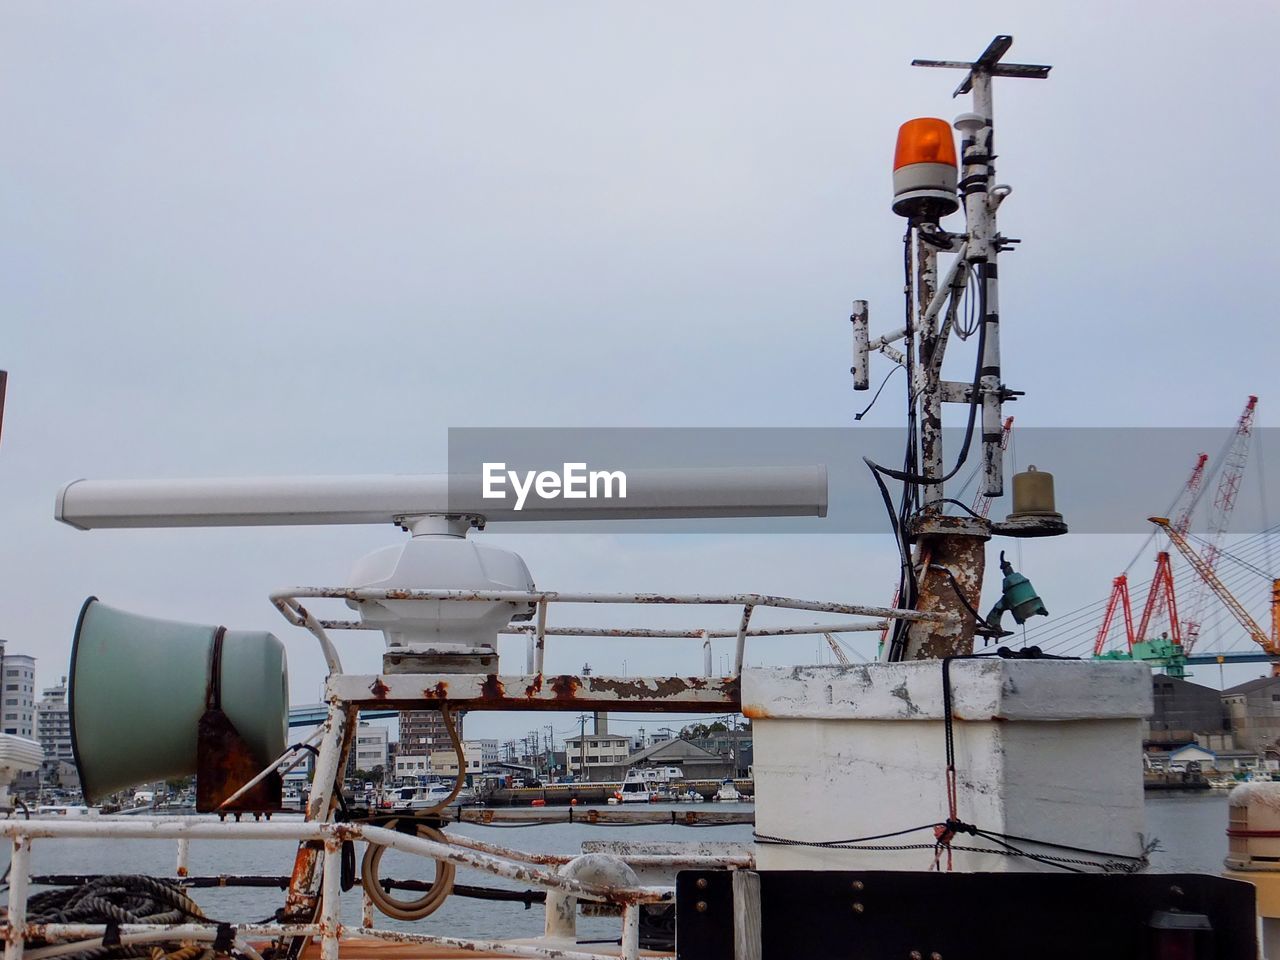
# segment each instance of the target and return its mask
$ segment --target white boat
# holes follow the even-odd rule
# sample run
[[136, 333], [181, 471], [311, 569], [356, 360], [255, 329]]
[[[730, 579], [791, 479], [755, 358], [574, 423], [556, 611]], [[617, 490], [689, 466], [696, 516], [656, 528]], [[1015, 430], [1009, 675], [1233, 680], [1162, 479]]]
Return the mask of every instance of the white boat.
[[736, 802], [740, 800], [741, 796], [737, 789], [733, 779], [725, 779], [721, 784], [715, 795], [714, 799], [718, 801]]
[[101, 814], [99, 809], [81, 804], [50, 804], [39, 806], [32, 812], [32, 816], [38, 818], [51, 818], [72, 819], [97, 817]]
[[659, 783], [655, 770], [630, 769], [624, 781], [614, 795], [618, 803], [648, 803], [655, 794]]
[[[450, 797], [453, 786], [434, 782], [429, 784], [416, 786], [405, 786], [394, 789], [389, 796], [393, 810], [425, 810], [439, 805]], [[449, 806], [458, 806], [474, 802], [474, 795], [470, 788], [464, 787], [454, 799], [450, 801]]]

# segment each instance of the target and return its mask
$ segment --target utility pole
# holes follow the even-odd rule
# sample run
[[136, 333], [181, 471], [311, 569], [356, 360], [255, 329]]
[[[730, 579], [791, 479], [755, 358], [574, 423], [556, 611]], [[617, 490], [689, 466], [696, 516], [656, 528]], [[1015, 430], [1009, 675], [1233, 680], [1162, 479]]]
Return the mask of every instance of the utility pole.
[[579, 741], [580, 751], [580, 774], [583, 782], [589, 782], [589, 774], [586, 763], [586, 744], [585, 731], [586, 723], [588, 718], [586, 714], [581, 714], [579, 718], [580, 726], [580, 737]]

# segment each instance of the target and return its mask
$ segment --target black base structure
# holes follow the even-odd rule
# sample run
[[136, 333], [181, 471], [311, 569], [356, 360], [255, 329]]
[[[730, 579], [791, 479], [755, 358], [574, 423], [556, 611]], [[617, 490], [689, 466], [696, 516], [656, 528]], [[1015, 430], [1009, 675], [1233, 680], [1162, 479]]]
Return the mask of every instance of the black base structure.
[[1253, 960], [1258, 957], [1255, 891], [1251, 884], [1207, 875], [1185, 874], [1102, 875], [1007, 873], [976, 874], [895, 872], [760, 871], [758, 907], [735, 903], [731, 871], [685, 871], [678, 874], [676, 890], [676, 953], [678, 960], [735, 960], [735, 925], [759, 923], [758, 938], [740, 929], [736, 957], [757, 956], [769, 960], [803, 957], [809, 960], [978, 960], [1033, 957], [1037, 960], [1101, 960], [1105, 958], [1191, 960]]

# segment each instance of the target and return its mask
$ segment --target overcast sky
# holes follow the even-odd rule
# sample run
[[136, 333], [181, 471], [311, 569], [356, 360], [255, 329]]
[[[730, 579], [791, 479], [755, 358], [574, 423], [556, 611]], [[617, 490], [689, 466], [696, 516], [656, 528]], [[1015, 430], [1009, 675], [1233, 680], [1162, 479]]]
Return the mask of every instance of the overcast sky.
[[[1259, 423], [1276, 426], [1276, 248], [1269, 216], [1280, 153], [1274, 56], [1280, 10], [1274, 3], [1086, 3], [887, 6], [873, 14], [852, 3], [170, 4], [9, 2], [0, 15], [0, 238], [1, 366], [11, 371], [0, 458], [0, 637], [36, 656], [42, 684], [64, 672], [75, 615], [85, 595], [152, 615], [276, 631], [288, 645], [295, 702], [315, 700], [323, 667], [309, 639], [277, 618], [265, 595], [280, 585], [341, 582], [358, 556], [402, 537], [392, 528], [77, 532], [51, 519], [56, 488], [74, 478], [442, 471], [449, 426], [841, 426], [866, 399], [848, 389], [848, 306], [854, 296], [870, 299], [876, 328], [892, 327], [901, 311], [901, 221], [890, 213], [890, 163], [897, 124], [916, 115], [955, 117], [968, 103], [949, 99], [958, 75], [909, 68], [912, 57], [972, 58], [1000, 31], [1017, 37], [1009, 60], [1055, 65], [1049, 81], [1000, 80], [995, 94], [1000, 178], [1013, 186], [1000, 226], [1025, 242], [1001, 262], [1002, 347], [1008, 384], [1029, 391], [1013, 411], [1025, 426], [1229, 426], [1249, 392], [1260, 393]], [[522, 552], [540, 586], [554, 589], [756, 591], [861, 602], [887, 602], [896, 575], [887, 537], [504, 537], [495, 528], [483, 538]], [[1141, 540], [1093, 535], [1025, 545], [1021, 560], [1053, 612], [1100, 598]], [[548, 656], [552, 670], [697, 672], [696, 648], [559, 642]], [[381, 641], [374, 635], [342, 640], [350, 669], [377, 670]], [[469, 735], [517, 733], [543, 720], [473, 716]], [[756, 662], [813, 661], [813, 643], [752, 648]], [[866, 422], [890, 427], [902, 408], [895, 393]], [[1162, 507], [1182, 477], [1151, 477], [1154, 504]]]

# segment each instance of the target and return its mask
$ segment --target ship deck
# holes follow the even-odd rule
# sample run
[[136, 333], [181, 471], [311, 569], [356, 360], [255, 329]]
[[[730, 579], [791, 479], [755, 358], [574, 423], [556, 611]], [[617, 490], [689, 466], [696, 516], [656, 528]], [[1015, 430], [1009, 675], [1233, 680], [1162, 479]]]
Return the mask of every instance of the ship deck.
[[[370, 937], [352, 937], [343, 939], [340, 943], [339, 955], [342, 960], [457, 960], [480, 957], [501, 958], [527, 958], [528, 954], [520, 953], [477, 951], [461, 947], [415, 943], [394, 943]], [[619, 944], [591, 943], [564, 947], [565, 951], [614, 956], [621, 955]], [[301, 960], [320, 960], [320, 942], [316, 940], [307, 944], [302, 953]], [[639, 957], [661, 958], [674, 956], [670, 953], [641, 949]], [[512, 941], [512, 945], [535, 943], [530, 940]]]

